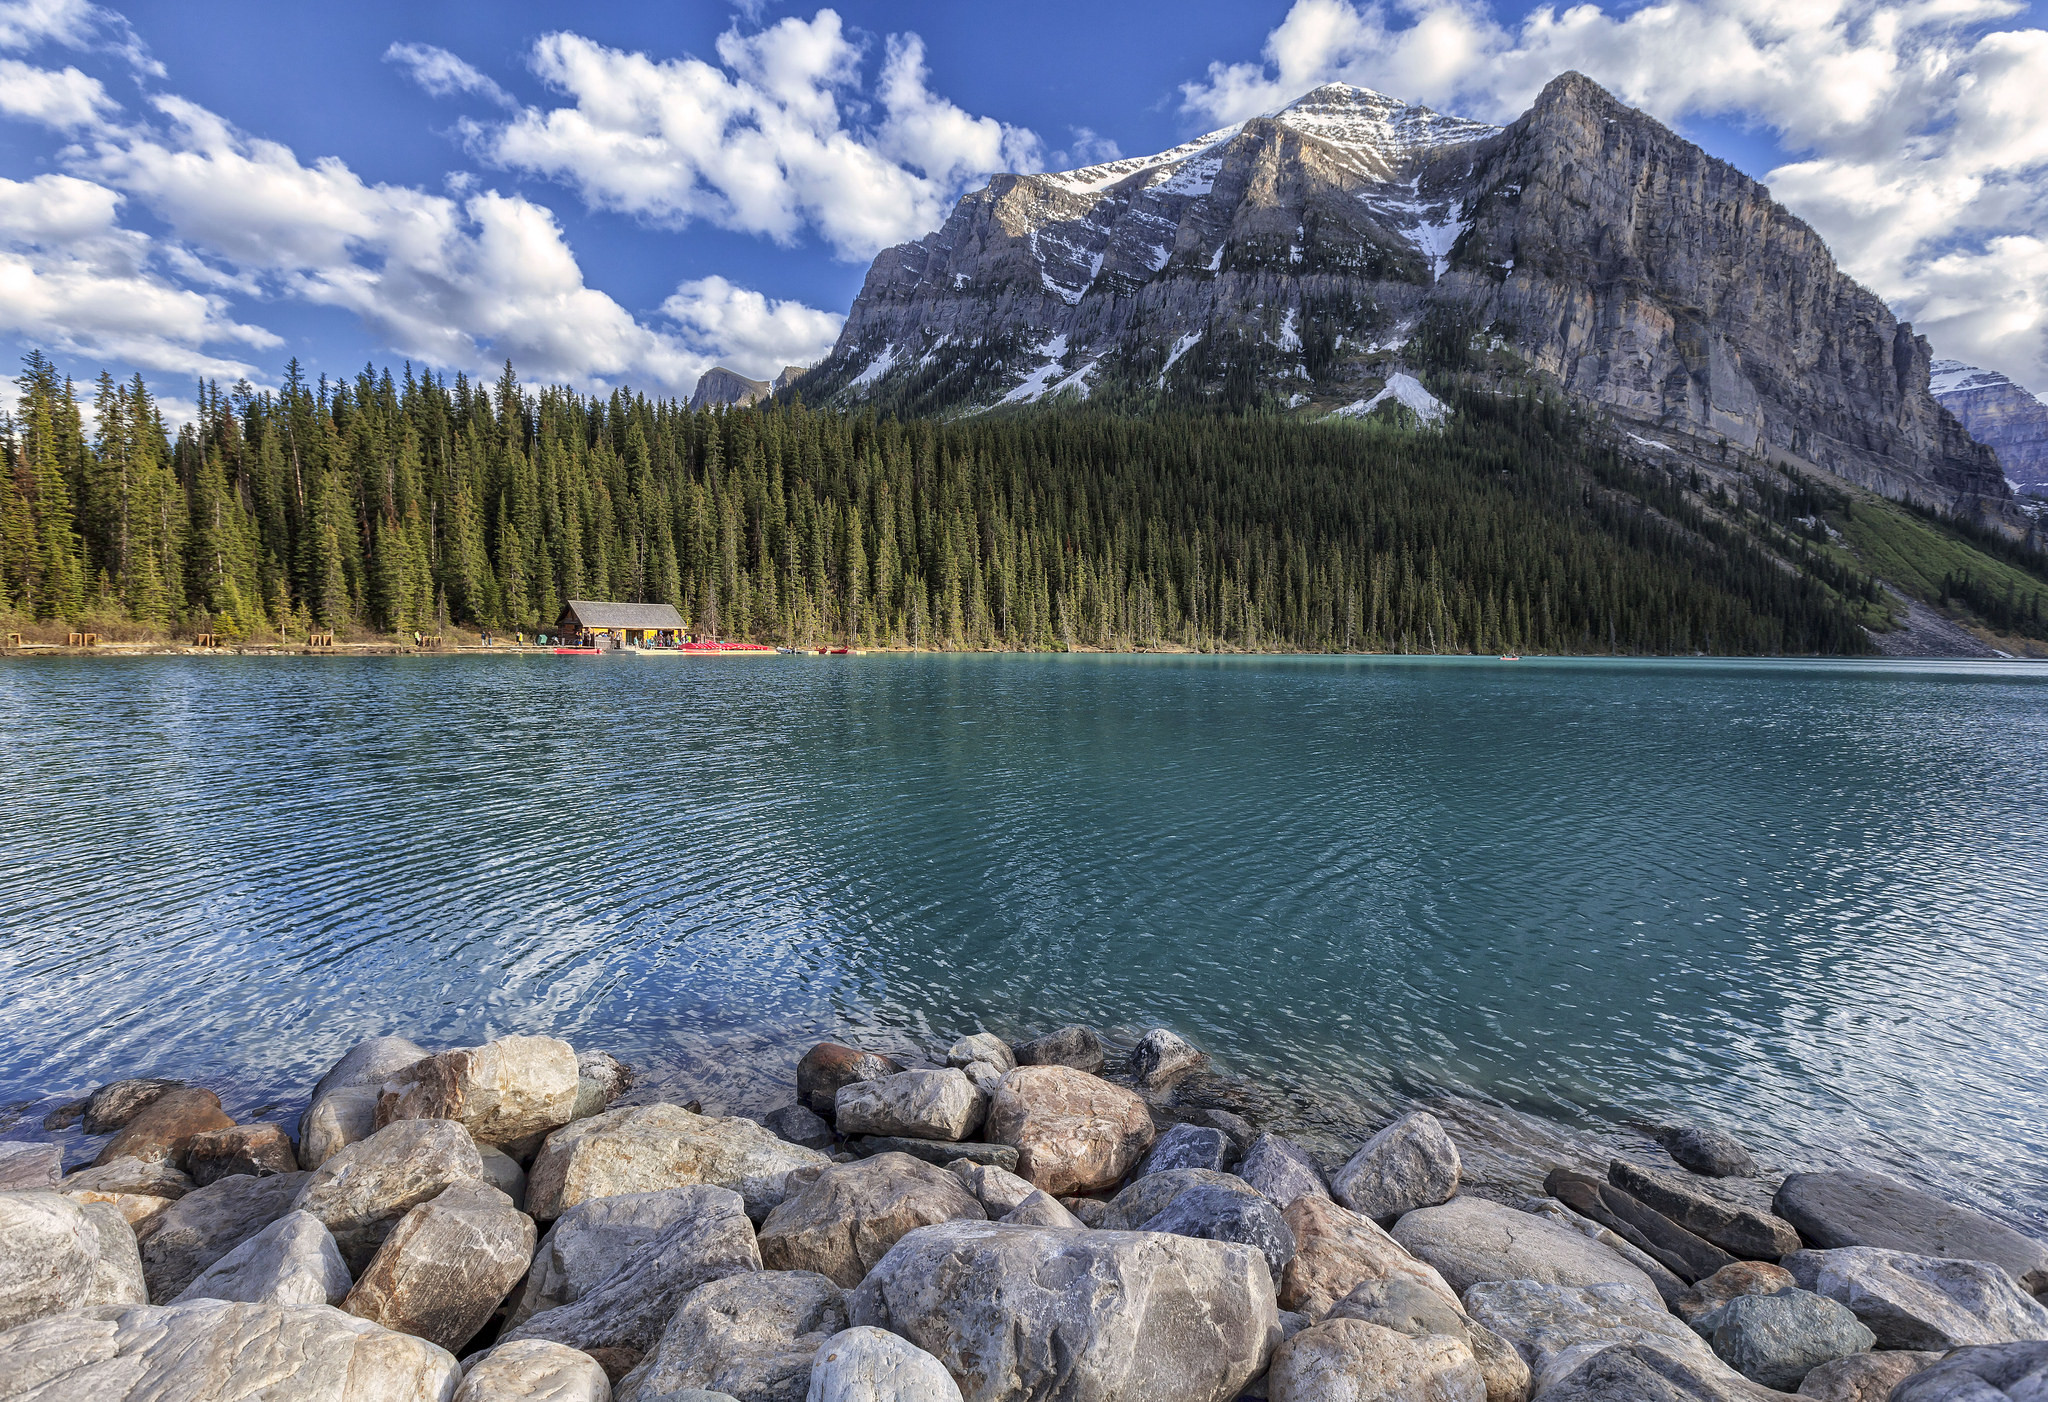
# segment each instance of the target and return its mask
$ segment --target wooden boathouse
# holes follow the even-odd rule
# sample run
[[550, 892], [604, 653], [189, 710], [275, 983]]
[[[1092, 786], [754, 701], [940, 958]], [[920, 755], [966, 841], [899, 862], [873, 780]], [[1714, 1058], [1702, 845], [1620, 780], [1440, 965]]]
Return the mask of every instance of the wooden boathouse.
[[675, 647], [685, 641], [685, 625], [673, 605], [580, 600], [569, 600], [556, 626], [558, 633], [566, 637], [609, 640], [617, 645]]

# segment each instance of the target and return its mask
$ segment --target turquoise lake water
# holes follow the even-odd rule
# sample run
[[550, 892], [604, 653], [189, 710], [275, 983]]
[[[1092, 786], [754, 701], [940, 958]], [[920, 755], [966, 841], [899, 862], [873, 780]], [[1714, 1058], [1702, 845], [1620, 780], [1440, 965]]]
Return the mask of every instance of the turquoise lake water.
[[2048, 1227], [2048, 667], [1993, 664], [967, 656], [642, 660], [534, 657], [81, 659], [0, 666], [0, 1107], [28, 1134], [45, 1104], [121, 1074], [179, 1074], [217, 1086], [246, 1114], [292, 1103], [342, 1048], [374, 1031], [455, 1045], [510, 1031], [552, 1032], [645, 1065], [777, 1055], [823, 1033], [907, 1046], [981, 1026], [1014, 1036], [1077, 1020], [1129, 1035], [1157, 1023], [1179, 1029], [1235, 1074], [1367, 1105], [1450, 1091], [1591, 1128], [1684, 1116], [1725, 1123], [1784, 1165], [1868, 1158]]

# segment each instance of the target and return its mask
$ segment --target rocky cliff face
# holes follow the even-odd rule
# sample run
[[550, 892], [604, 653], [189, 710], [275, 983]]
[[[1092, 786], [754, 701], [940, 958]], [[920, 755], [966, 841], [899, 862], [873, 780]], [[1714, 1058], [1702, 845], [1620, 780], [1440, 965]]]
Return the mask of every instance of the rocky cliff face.
[[1957, 417], [1976, 440], [1996, 450], [2008, 478], [2019, 491], [2048, 497], [2048, 404], [2001, 374], [1949, 360], [1933, 362], [1932, 389], [1937, 400]]
[[1001, 177], [963, 198], [940, 231], [877, 257], [831, 357], [802, 382], [807, 399], [879, 400], [919, 411], [971, 409], [1057, 397], [1279, 403], [1304, 414], [1409, 403], [1394, 376], [1453, 366], [1477, 375], [1529, 369], [1656, 436], [1656, 445], [1703, 458], [1737, 452], [1809, 462], [1895, 496], [2000, 511], [2010, 496], [1997, 463], [1929, 393], [1929, 349], [1872, 294], [1841, 274], [1820, 238], [1754, 182], [1573, 73], [1553, 81], [1526, 115], [1502, 130], [1338, 84], [1318, 89], [1287, 108], [1162, 153], [1059, 174]]
[[752, 379], [722, 367], [715, 367], [700, 376], [689, 405], [692, 410], [721, 405], [747, 406], [769, 397], [775, 392], [776, 386], [773, 382]]

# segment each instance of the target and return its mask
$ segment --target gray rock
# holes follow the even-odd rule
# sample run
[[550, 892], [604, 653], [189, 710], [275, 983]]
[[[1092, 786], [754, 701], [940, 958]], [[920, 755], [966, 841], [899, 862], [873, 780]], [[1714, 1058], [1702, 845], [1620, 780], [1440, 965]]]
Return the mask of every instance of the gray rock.
[[2035, 1402], [2048, 1395], [2048, 1342], [2019, 1342], [2000, 1345], [1967, 1347], [1956, 1351], [1899, 1384], [1892, 1394], [1892, 1402], [2008, 1402]]
[[1709, 1177], [1755, 1177], [1759, 1171], [1744, 1145], [1725, 1132], [1702, 1126], [1669, 1127], [1659, 1135], [1659, 1141], [1675, 1162], [1690, 1172]]
[[1794, 1225], [1810, 1247], [1825, 1249], [1862, 1246], [1963, 1260], [1986, 1261], [2005, 1267], [2030, 1293], [2048, 1292], [2048, 1246], [1989, 1218], [1879, 1174], [1863, 1171], [1791, 1174], [1777, 1191], [1774, 1210]]
[[94, 1164], [103, 1165], [125, 1156], [164, 1160], [183, 1169], [193, 1137], [208, 1131], [231, 1128], [235, 1122], [222, 1111], [219, 1099], [213, 1092], [197, 1088], [180, 1087], [164, 1090], [133, 1115], [100, 1150]]
[[571, 1110], [571, 1119], [582, 1119], [601, 1112], [634, 1084], [634, 1073], [632, 1068], [607, 1052], [592, 1050], [577, 1054], [578, 1086]]
[[89, 1294], [89, 1302], [94, 1305], [140, 1305], [148, 1303], [148, 1293], [135, 1232], [117, 1208], [110, 1204], [88, 1202], [80, 1205], [98, 1240]]
[[1303, 1150], [1282, 1136], [1268, 1133], [1252, 1141], [1237, 1168], [1238, 1176], [1285, 1209], [1303, 1195], [1329, 1196], [1329, 1189], [1318, 1166]]
[[485, 1180], [502, 1192], [511, 1200], [514, 1206], [523, 1210], [524, 1204], [526, 1174], [516, 1160], [495, 1146], [479, 1145], [478, 1150]]
[[862, 1157], [885, 1153], [903, 1153], [943, 1166], [961, 1159], [1015, 1173], [1019, 1159], [1019, 1151], [1013, 1146], [980, 1142], [953, 1142], [890, 1136], [867, 1136], [850, 1141], [852, 1149]]
[[0, 1191], [16, 1191], [55, 1187], [63, 1176], [61, 1145], [51, 1142], [38, 1143], [8, 1141], [0, 1143]]
[[1888, 1402], [1898, 1384], [1939, 1360], [1944, 1355], [1930, 1352], [1879, 1351], [1853, 1355], [1820, 1365], [1807, 1374], [1797, 1391], [1797, 1396], [1816, 1399], [1820, 1402]]
[[903, 1154], [886, 1154], [825, 1169], [807, 1188], [785, 1200], [769, 1214], [758, 1235], [763, 1268], [772, 1271], [816, 1272], [845, 1289], [855, 1286], [898, 1239], [915, 1228], [958, 1219], [986, 1220], [986, 1211], [955, 1174]]
[[1390, 1124], [1370, 1139], [1331, 1179], [1331, 1193], [1337, 1202], [1388, 1227], [1410, 1210], [1444, 1204], [1456, 1194], [1462, 1169], [1457, 1149], [1437, 1119], [1426, 1111], [1415, 1111]]
[[1196, 1168], [1217, 1171], [1227, 1170], [1237, 1157], [1235, 1146], [1226, 1133], [1213, 1128], [1181, 1123], [1170, 1126], [1156, 1141], [1136, 1171], [1136, 1177], [1176, 1169]]
[[203, 1272], [251, 1236], [293, 1209], [294, 1200], [311, 1175], [300, 1173], [257, 1178], [239, 1174], [191, 1192], [154, 1217], [138, 1234], [145, 1277], [152, 1302], [164, 1303], [175, 1299]]
[[1663, 1298], [1650, 1278], [1610, 1250], [1569, 1229], [1483, 1199], [1463, 1195], [1446, 1204], [1407, 1213], [1392, 1230], [1392, 1237], [1412, 1254], [1435, 1267], [1460, 1295], [1474, 1284], [1491, 1280], [1524, 1280], [1563, 1286], [1619, 1284], [1636, 1291], [1648, 1301], [1657, 1302]]
[[1510, 1342], [1531, 1366], [1536, 1396], [1540, 1397], [1594, 1353], [1610, 1345], [1646, 1345], [1683, 1360], [1709, 1377], [1732, 1373], [1705, 1343], [1652, 1297], [1628, 1286], [1604, 1283], [1585, 1286], [1543, 1284], [1526, 1278], [1477, 1283], [1463, 1293], [1467, 1315]]
[[1099, 1198], [1071, 1196], [1057, 1199], [1083, 1226], [1093, 1229], [1102, 1229], [1108, 1226], [1107, 1220], [1108, 1204]]
[[1433, 1266], [1415, 1258], [1374, 1222], [1324, 1197], [1305, 1194], [1282, 1214], [1295, 1239], [1296, 1253], [1280, 1284], [1279, 1301], [1284, 1308], [1296, 1311], [1313, 1321], [1324, 1317], [1333, 1306], [1366, 1282], [1402, 1280], [1435, 1292], [1454, 1307], [1459, 1302], [1455, 1290]]
[[699, 1288], [679, 1307], [646, 1360], [619, 1384], [617, 1402], [666, 1402], [683, 1389], [702, 1388], [725, 1392], [742, 1402], [804, 1402], [818, 1348], [848, 1327], [847, 1303], [839, 1287], [813, 1273], [763, 1271], [725, 1278]]
[[1598, 1179], [1569, 1170], [1553, 1169], [1545, 1180], [1546, 1190], [1577, 1212], [1628, 1240], [1689, 1284], [1736, 1263], [1734, 1257], [1689, 1232], [1624, 1191]]
[[393, 1074], [428, 1056], [429, 1051], [406, 1038], [397, 1036], [375, 1036], [357, 1043], [341, 1056], [316, 1084], [309, 1098], [309, 1105], [340, 1089], [362, 1087], [379, 1088]]
[[[1777, 1265], [1764, 1262], [1745, 1261], [1729, 1266], [1689, 1287], [1677, 1300], [1669, 1302], [1674, 1313], [1698, 1329], [1700, 1320], [1730, 1300], [1747, 1295], [1770, 1295], [1797, 1288], [1797, 1283], [1789, 1271]], [[1703, 1338], [1712, 1334], [1710, 1329], [1703, 1332]]]
[[1041, 1190], [1034, 1189], [1023, 1201], [999, 1219], [1008, 1224], [1061, 1229], [1087, 1229], [1086, 1225], [1061, 1203]]
[[1986, 1262], [1946, 1259], [1868, 1246], [1795, 1252], [1782, 1262], [1801, 1287], [1846, 1304], [1875, 1335], [1877, 1346], [1884, 1349], [1935, 1350], [2048, 1338], [2048, 1310], [2021, 1289], [2004, 1269]]
[[329, 1229], [352, 1272], [361, 1272], [399, 1220], [415, 1207], [434, 1198], [452, 1185], [483, 1182], [482, 1162], [476, 1145], [460, 1123], [447, 1119], [402, 1119], [339, 1151], [308, 1175], [290, 1206], [311, 1213]]
[[1142, 1036], [1130, 1054], [1130, 1072], [1140, 1085], [1150, 1088], [1159, 1087], [1206, 1062], [1206, 1055], [1172, 1031], [1156, 1027]]
[[1470, 1348], [1485, 1383], [1487, 1402], [1527, 1402], [1531, 1381], [1530, 1370], [1511, 1343], [1466, 1316], [1461, 1305], [1454, 1305], [1437, 1292], [1405, 1277], [1366, 1280], [1331, 1308], [1325, 1319], [1358, 1319], [1413, 1338], [1435, 1335], [1457, 1338]]
[[224, 1177], [240, 1174], [259, 1176], [297, 1172], [300, 1167], [289, 1139], [277, 1125], [253, 1124], [194, 1134], [187, 1149], [187, 1170], [193, 1182], [200, 1187]]
[[1586, 1236], [1615, 1254], [1649, 1278], [1668, 1307], [1675, 1308], [1692, 1288], [1660, 1262], [1604, 1225], [1583, 1217], [1555, 1198], [1545, 1196], [1528, 1200], [1522, 1206], [1522, 1210]]
[[971, 1063], [960, 1069], [983, 1095], [993, 1096], [1007, 1070], [988, 1062], [976, 1061]]
[[1014, 1050], [1018, 1066], [1065, 1066], [1093, 1075], [1099, 1075], [1106, 1063], [1100, 1036], [1087, 1027], [1069, 1026], [1016, 1046]]
[[464, 1377], [451, 1402], [611, 1402], [611, 1388], [605, 1373], [597, 1362], [584, 1353], [547, 1340], [521, 1340], [497, 1346], [465, 1363]]
[[614, 1109], [567, 1125], [549, 1135], [528, 1172], [527, 1205], [533, 1217], [546, 1222], [579, 1203], [593, 1198], [702, 1184], [734, 1189], [763, 1213], [782, 1200], [788, 1172], [829, 1162], [823, 1154], [781, 1140], [752, 1120], [700, 1115], [673, 1104], [660, 1104]]
[[1569, 1366], [1534, 1394], [1544, 1402], [1783, 1402], [1785, 1394], [1756, 1385], [1713, 1359], [1703, 1363], [1697, 1356], [1677, 1354], [1647, 1342], [1601, 1346], [1594, 1345], [1572, 1353]]
[[854, 1321], [895, 1332], [938, 1359], [971, 1402], [1114, 1398], [1121, 1402], [1227, 1402], [1264, 1369], [1280, 1334], [1271, 1280], [1262, 1257], [1250, 1247], [1160, 1234], [1056, 1230], [954, 1221], [908, 1233], [880, 1262], [851, 1298]]
[[289, 1212], [240, 1243], [194, 1279], [171, 1303], [205, 1299], [284, 1306], [340, 1304], [351, 1288], [351, 1275], [325, 1226], [305, 1212]]
[[67, 1175], [56, 1185], [63, 1192], [97, 1192], [111, 1194], [142, 1195], [175, 1200], [184, 1196], [196, 1186], [187, 1174], [165, 1161], [123, 1157], [100, 1166], [89, 1167]]
[[1797, 1289], [1770, 1295], [1741, 1295], [1722, 1304], [1699, 1323], [1702, 1330], [1711, 1325], [1710, 1343], [1717, 1356], [1751, 1380], [1782, 1391], [1795, 1390], [1815, 1366], [1871, 1349], [1876, 1338], [1844, 1305], [1810, 1292]]
[[1194, 1188], [1175, 1197], [1166, 1208], [1140, 1226], [1139, 1230], [1248, 1245], [1260, 1251], [1277, 1286], [1297, 1251], [1293, 1232], [1271, 1201], [1213, 1186]]
[[800, 1104], [792, 1104], [771, 1112], [762, 1119], [764, 1126], [781, 1139], [811, 1149], [825, 1151], [832, 1147], [835, 1137], [832, 1126], [822, 1117]]
[[963, 1072], [951, 1069], [931, 1071], [908, 1071], [885, 1077], [848, 1084], [837, 1093], [834, 1120], [841, 1134], [893, 1136], [946, 1141], [962, 1141], [978, 1127], [989, 1105], [986, 1098]]
[[1014, 1053], [1010, 1046], [999, 1037], [988, 1033], [978, 1033], [959, 1039], [948, 1050], [946, 1058], [948, 1066], [963, 1069], [974, 1063], [988, 1064], [1001, 1072], [1007, 1072], [1018, 1064]]
[[535, 1314], [575, 1302], [622, 1271], [623, 1263], [679, 1225], [707, 1216], [712, 1231], [700, 1241], [695, 1256], [677, 1252], [665, 1259], [696, 1270], [724, 1249], [726, 1262], [738, 1270], [758, 1267], [758, 1252], [745, 1250], [739, 1239], [742, 1228], [732, 1217], [733, 1195], [729, 1190], [700, 1186], [593, 1199], [563, 1213], [539, 1243], [526, 1280], [507, 1319], [506, 1331], [514, 1330]]
[[1610, 1163], [1608, 1181], [1685, 1229], [1740, 1259], [1774, 1260], [1801, 1248], [1798, 1233], [1787, 1220], [1717, 1196], [1712, 1192], [1672, 1174], [1659, 1172], [1615, 1160]]
[[533, 1222], [496, 1188], [480, 1182], [456, 1184], [406, 1213], [385, 1239], [342, 1303], [343, 1310], [395, 1330], [428, 1339], [458, 1354], [484, 1325], [515, 1284], [526, 1274], [537, 1237]]
[[316, 1100], [301, 1117], [300, 1161], [303, 1168], [317, 1169], [342, 1148], [367, 1138], [377, 1131], [376, 1114], [380, 1091], [377, 1086], [337, 1088]]
[[1185, 1112], [1186, 1122], [1222, 1130], [1230, 1137], [1240, 1156], [1249, 1148], [1257, 1137], [1257, 1131], [1251, 1123], [1242, 1117], [1229, 1111], [1205, 1106]]
[[895, 1074], [904, 1069], [899, 1063], [883, 1055], [832, 1043], [821, 1043], [810, 1049], [798, 1063], [796, 1081], [799, 1102], [830, 1121], [836, 1111], [837, 1092], [845, 1085]]
[[1064, 1064], [1026, 1063], [1004, 1077], [987, 1110], [987, 1139], [1018, 1149], [1017, 1174], [1055, 1196], [1101, 1191], [1120, 1181], [1150, 1148], [1156, 1133], [1147, 1106], [1136, 1094]]
[[[588, 1352], [622, 1348], [644, 1353], [652, 1347], [684, 1298], [699, 1287], [732, 1275], [759, 1271], [762, 1259], [740, 1195], [725, 1189], [701, 1186], [671, 1191], [687, 1203], [635, 1204], [634, 1219], [670, 1214], [668, 1227], [620, 1257], [611, 1256], [612, 1247], [627, 1252], [637, 1227], [623, 1215], [608, 1217], [596, 1201], [582, 1206], [588, 1211], [569, 1236], [542, 1249], [541, 1261], [555, 1254], [543, 1299], [569, 1294], [565, 1303], [531, 1313], [502, 1337], [551, 1339]], [[665, 1194], [645, 1194], [642, 1198], [669, 1197]], [[558, 1227], [573, 1221], [566, 1213]]]
[[1200, 1187], [1215, 1187], [1256, 1197], [1256, 1190], [1234, 1175], [1209, 1169], [1191, 1168], [1168, 1170], [1135, 1178], [1110, 1201], [1105, 1212], [1103, 1226], [1113, 1230], [1138, 1230], [1142, 1224], [1162, 1211], [1179, 1195]]
[[1467, 1343], [1460, 1339], [1441, 1335], [1411, 1337], [1359, 1319], [1329, 1319], [1302, 1330], [1277, 1348], [1267, 1380], [1270, 1402], [1487, 1402], [1485, 1381]]
[[950, 1163], [947, 1167], [982, 1205], [986, 1214], [993, 1220], [1014, 1209], [1033, 1193], [1039, 1191], [1013, 1173], [995, 1166], [975, 1164], [963, 1159]]
[[51, 1321], [35, 1328], [42, 1338], [0, 1335], [0, 1353], [13, 1357], [15, 1348], [36, 1358], [38, 1382], [27, 1390], [6, 1395], [42, 1402], [307, 1402], [443, 1402], [454, 1394], [460, 1374], [453, 1356], [429, 1342], [396, 1334], [326, 1306], [283, 1306], [205, 1300], [160, 1307], [138, 1306], [107, 1319]]
[[433, 1055], [389, 1075], [378, 1101], [378, 1126], [413, 1120], [451, 1120], [461, 1125], [476, 1143], [504, 1146], [571, 1122], [576, 1108], [581, 1080], [576, 1051], [566, 1042], [552, 1037], [509, 1035], [472, 1048], [459, 1048]]
[[176, 1079], [132, 1078], [106, 1084], [93, 1091], [82, 1104], [84, 1133], [93, 1136], [112, 1133], [124, 1127], [142, 1111], [168, 1092], [182, 1087], [184, 1083]]
[[938, 1360], [895, 1335], [874, 1327], [856, 1326], [829, 1337], [814, 1354], [805, 1402], [963, 1402], [959, 1388]]

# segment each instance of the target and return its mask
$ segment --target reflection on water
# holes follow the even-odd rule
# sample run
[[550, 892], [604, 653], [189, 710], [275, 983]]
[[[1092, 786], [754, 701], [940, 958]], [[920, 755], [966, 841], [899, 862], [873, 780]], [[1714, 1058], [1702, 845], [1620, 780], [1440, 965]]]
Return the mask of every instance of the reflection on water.
[[1585, 1126], [1689, 1115], [1724, 1120], [1787, 1164], [1865, 1155], [2028, 1213], [2048, 1200], [2048, 918], [2048, 668], [1984, 665], [876, 656], [645, 661], [536, 658], [78, 660], [1, 669], [0, 1100], [17, 1104], [133, 1073], [181, 1074], [235, 1087], [243, 1108], [296, 1096], [357, 1036], [394, 1029], [441, 1044], [544, 1029], [657, 1066], [708, 1045], [783, 1045], [826, 1031], [913, 1042], [980, 1025], [1013, 1035], [1061, 1021], [1178, 1028], [1237, 1073], [1367, 1105], [1453, 1088]]

